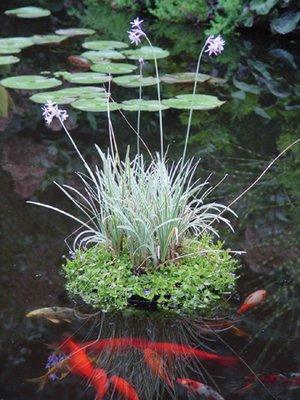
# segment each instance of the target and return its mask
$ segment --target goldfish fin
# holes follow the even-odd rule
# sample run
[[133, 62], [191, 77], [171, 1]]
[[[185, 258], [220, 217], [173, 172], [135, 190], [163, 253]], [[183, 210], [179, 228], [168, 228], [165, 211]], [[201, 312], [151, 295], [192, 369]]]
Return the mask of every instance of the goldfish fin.
[[33, 383], [33, 384], [37, 385], [37, 390], [38, 392], [42, 391], [46, 384], [48, 380], [49, 376], [49, 374], [47, 373], [39, 377], [35, 378], [27, 379], [27, 382]]
[[59, 319], [52, 317], [46, 317], [47, 320], [55, 324], [59, 324], [61, 321]]

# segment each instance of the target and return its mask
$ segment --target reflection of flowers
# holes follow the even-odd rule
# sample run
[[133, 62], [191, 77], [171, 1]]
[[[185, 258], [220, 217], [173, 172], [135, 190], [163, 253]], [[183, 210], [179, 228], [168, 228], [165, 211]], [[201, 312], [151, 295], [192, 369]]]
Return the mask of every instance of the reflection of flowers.
[[219, 34], [215, 39], [214, 36], [209, 36], [206, 42], [207, 48], [205, 51], [206, 52], [210, 55], [208, 56], [221, 54], [221, 53], [224, 49], [225, 42]]
[[42, 107], [43, 114], [42, 114], [47, 124], [50, 125], [54, 117], [56, 117], [62, 122], [64, 122], [68, 117], [66, 110], [62, 110], [58, 108], [58, 105], [50, 100], [48, 100], [45, 105], [46, 106]]
[[[45, 368], [49, 370], [54, 367], [55, 367], [62, 361], [66, 359], [66, 356], [62, 353], [60, 354], [53, 353], [49, 355]], [[52, 381], [59, 379], [59, 376], [55, 373], [51, 373], [49, 376]]]

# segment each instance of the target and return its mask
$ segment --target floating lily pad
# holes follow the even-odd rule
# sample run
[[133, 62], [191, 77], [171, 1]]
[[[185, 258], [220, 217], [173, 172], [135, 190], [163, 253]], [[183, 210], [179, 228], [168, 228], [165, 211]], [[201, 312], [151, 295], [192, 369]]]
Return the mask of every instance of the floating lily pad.
[[63, 40], [67, 39], [67, 36], [56, 35], [52, 34], [47, 34], [49, 35], [35, 35], [31, 37], [31, 38], [34, 43], [35, 44], [39, 45], [52, 44], [58, 44], [62, 42]]
[[140, 77], [140, 75], [126, 75], [118, 77], [112, 79], [116, 84], [120, 86], [134, 88], [138, 87], [142, 87], [154, 85], [157, 83], [157, 78], [153, 77]]
[[128, 74], [134, 71], [137, 67], [136, 65], [130, 64], [120, 63], [102, 62], [104, 63], [95, 64], [91, 66], [91, 69], [96, 72], [104, 73], [117, 74]]
[[9, 45], [1, 45], [0, 43], [0, 54], [14, 54], [19, 53], [21, 52], [21, 48], [15, 46]]
[[13, 9], [12, 9], [5, 11], [5, 15], [13, 16], [21, 18], [35, 18], [46, 17], [50, 15], [52, 13], [48, 10], [43, 8], [32, 6], [26, 6], [28, 7], [24, 7]]
[[94, 72], [83, 72], [81, 73], [65, 73], [63, 76], [68, 82], [80, 84], [97, 84], [107, 82], [111, 79], [108, 75], [103, 74]]
[[[96, 99], [81, 99], [76, 101], [71, 105], [76, 109], [78, 109], [83, 111], [94, 112], [107, 112], [107, 101], [103, 99], [99, 98], [94, 98]], [[110, 102], [109, 105], [109, 110], [112, 111], [120, 109], [120, 105], [116, 103]]]
[[130, 59], [137, 60], [141, 58], [145, 60], [153, 60], [154, 58], [159, 59], [169, 56], [169, 52], [159, 47], [143, 46], [142, 47], [132, 50], [127, 50], [123, 51], [123, 54], [127, 56]]
[[[193, 101], [193, 110], [208, 110], [216, 108], [220, 106], [226, 102], [220, 101], [216, 96], [196, 94]], [[190, 109], [192, 100], [192, 94], [188, 94], [184, 95], [179, 95], [174, 98], [163, 100], [162, 103], [172, 108], [181, 109]]]
[[120, 59], [124, 59], [125, 57], [123, 54], [115, 50], [111, 49], [104, 49], [106, 50], [94, 51], [87, 51], [82, 53], [81, 56], [85, 58], [86, 58], [94, 63], [101, 63], [103, 60], [108, 59], [116, 59], [114, 60]]
[[76, 36], [93, 35], [95, 32], [96, 31], [92, 29], [82, 28], [69, 28], [67, 29], [59, 29], [55, 31], [55, 34], [70, 37]]
[[9, 38], [1, 38], [0, 41], [0, 47], [5, 46], [10, 46], [21, 49], [31, 46], [34, 44], [30, 37], [11, 37]]
[[[196, 74], [192, 72], [183, 72], [181, 73], [167, 74], [161, 77], [161, 81], [169, 84], [178, 83], [183, 83], [194, 82]], [[199, 82], [203, 82], [208, 81], [211, 77], [211, 76], [204, 74], [199, 73], [197, 76], [197, 81]]]
[[59, 86], [63, 83], [59, 80], [54, 78], [47, 78], [43, 76], [35, 75], [22, 75], [18, 76], [6, 78], [0, 81], [3, 86], [14, 89], [29, 90], [46, 89]]
[[128, 46], [126, 43], [117, 41], [99, 40], [95, 40], [97, 41], [87, 41], [82, 44], [82, 48], [83, 47], [87, 49], [94, 50], [116, 49], [120, 49], [127, 48]]
[[50, 100], [59, 104], [69, 104], [79, 99], [83, 98], [87, 99], [98, 98], [100, 97], [104, 99], [106, 95], [104, 89], [96, 87], [90, 86], [92, 87], [81, 86], [83, 87], [77, 87], [67, 88], [56, 91], [44, 92], [35, 94], [29, 98], [33, 101], [40, 104], [45, 104], [49, 100]]
[[21, 60], [17, 57], [13, 56], [0, 56], [0, 65], [7, 65], [16, 63], [20, 61]]
[[133, 99], [131, 100], [123, 101], [122, 104], [122, 108], [127, 111], [143, 111], [154, 112], [156, 111], [168, 109], [169, 107], [160, 103], [156, 100], [147, 100]]

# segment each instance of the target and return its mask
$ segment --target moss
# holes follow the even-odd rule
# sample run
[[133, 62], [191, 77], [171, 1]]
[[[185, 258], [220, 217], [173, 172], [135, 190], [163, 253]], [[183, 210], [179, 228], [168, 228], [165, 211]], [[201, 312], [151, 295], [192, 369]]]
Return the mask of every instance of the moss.
[[161, 309], [171, 309], [177, 311], [181, 310], [186, 312], [200, 310], [209, 310], [221, 301], [224, 295], [232, 293], [235, 287], [237, 261], [232, 258], [228, 251], [224, 250], [221, 242], [213, 243], [209, 237], [204, 237], [199, 242], [186, 241], [182, 247], [181, 256], [177, 261], [170, 262], [157, 268], [151, 268], [139, 275], [132, 273], [132, 265], [129, 255], [124, 253], [116, 257], [102, 245], [95, 246], [85, 251], [78, 251], [74, 260], [68, 260], [64, 267], [67, 280], [67, 290], [73, 296], [79, 295], [88, 305], [104, 310], [120, 310], [128, 307], [128, 300], [133, 296], [139, 296], [150, 301], [155, 300]]

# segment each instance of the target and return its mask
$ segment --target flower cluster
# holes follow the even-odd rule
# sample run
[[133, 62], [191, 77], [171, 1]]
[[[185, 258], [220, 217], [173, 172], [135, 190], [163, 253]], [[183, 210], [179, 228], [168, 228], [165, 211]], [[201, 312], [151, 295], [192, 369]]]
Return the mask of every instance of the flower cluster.
[[143, 22], [143, 20], [140, 20], [138, 16], [137, 18], [135, 18], [133, 22], [130, 22], [131, 26], [131, 30], [129, 32], [128, 30], [129, 38], [129, 39], [132, 45], [133, 44], [138, 45], [141, 41], [141, 37], [145, 35], [142, 29], [141, 25]]
[[50, 125], [54, 117], [57, 117], [62, 122], [64, 122], [68, 117], [66, 110], [62, 110], [58, 108], [58, 105], [50, 100], [48, 100], [45, 105], [42, 109], [43, 113], [42, 114], [47, 124]]
[[218, 36], [214, 38], [214, 36], [209, 36], [206, 42], [207, 49], [204, 51], [206, 52], [210, 55], [208, 56], [221, 54], [221, 53], [224, 49], [225, 42], [219, 34]]
[[[54, 367], [56, 366], [62, 361], [66, 359], [66, 357], [63, 353], [59, 354], [55, 353], [50, 354], [47, 360], [47, 362], [45, 368], [49, 370]], [[52, 372], [49, 376], [52, 381], [59, 379], [59, 377], [57, 374], [53, 373]]]

